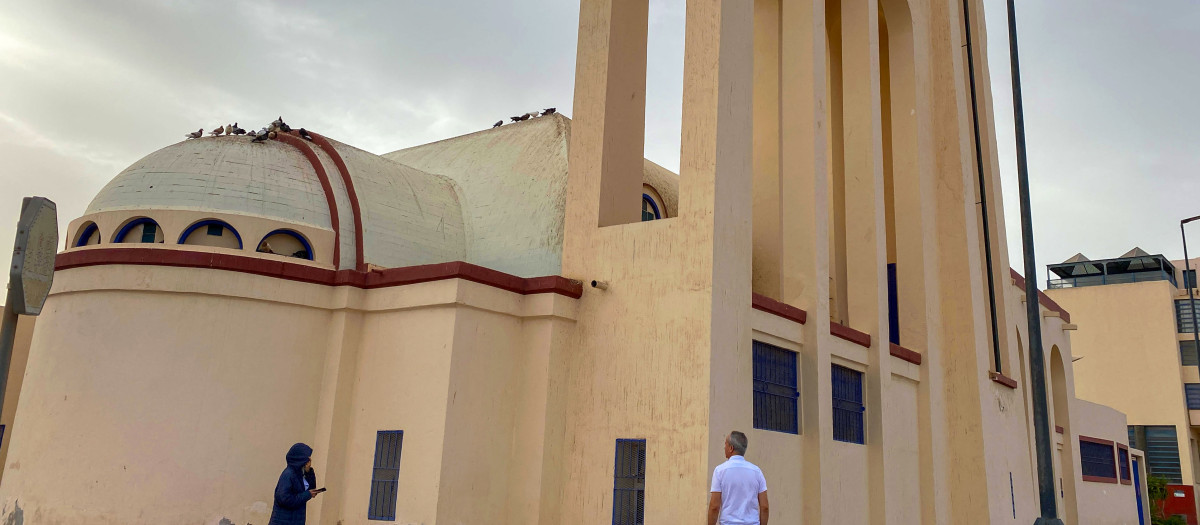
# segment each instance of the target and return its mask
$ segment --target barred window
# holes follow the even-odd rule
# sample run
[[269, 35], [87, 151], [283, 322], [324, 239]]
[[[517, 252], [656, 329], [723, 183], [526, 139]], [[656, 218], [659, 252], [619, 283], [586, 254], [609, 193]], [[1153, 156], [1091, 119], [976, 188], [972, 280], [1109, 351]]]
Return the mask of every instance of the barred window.
[[1177, 299], [1175, 302], [1177, 318], [1177, 333], [1194, 333], [1196, 329], [1196, 316], [1193, 311], [1190, 299]]
[[797, 401], [798, 397], [796, 356], [795, 352], [757, 341], [753, 341], [753, 408], [754, 428], [796, 434], [798, 433], [798, 418]]
[[616, 453], [614, 473], [613, 525], [644, 525], [644, 502], [646, 459], [646, 441], [642, 439], [617, 439], [616, 444]]
[[837, 365], [832, 365], [833, 413], [833, 431], [835, 440], [849, 443], [864, 444], [864, 418], [865, 406], [863, 402], [862, 382], [863, 376], [861, 372]]
[[1118, 447], [1118, 466], [1120, 473], [1120, 479], [1123, 481], [1130, 481], [1131, 479], [1130, 461], [1128, 448]]
[[376, 444], [368, 514], [368, 519], [372, 520], [395, 521], [399, 471], [403, 437], [403, 431], [378, 431]]
[[1176, 427], [1172, 425], [1129, 425], [1128, 429], [1130, 446], [1145, 451], [1145, 462], [1148, 475], [1160, 476], [1167, 479], [1169, 483], [1182, 484], [1181, 466]]
[[1082, 474], [1085, 481], [1117, 480], [1117, 470], [1115, 462], [1114, 447], [1110, 444], [1104, 444], [1086, 440], [1080, 437], [1080, 450]]

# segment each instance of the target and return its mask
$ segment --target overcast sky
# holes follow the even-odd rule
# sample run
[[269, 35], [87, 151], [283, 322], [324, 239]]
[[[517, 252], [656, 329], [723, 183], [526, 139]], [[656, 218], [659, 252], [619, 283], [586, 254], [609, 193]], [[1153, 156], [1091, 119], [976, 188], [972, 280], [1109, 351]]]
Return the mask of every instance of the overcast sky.
[[[260, 127], [278, 116], [377, 154], [478, 130], [504, 117], [550, 106], [571, 114], [578, 10], [575, 0], [481, 1], [380, 0], [337, 2], [134, 0], [0, 0], [0, 246], [10, 247], [22, 195], [42, 195], [57, 202], [62, 225], [81, 215], [93, 195], [117, 173], [143, 156], [179, 140], [187, 132], [237, 121], [245, 128]], [[1181, 257], [1177, 220], [1200, 213], [1200, 176], [1200, 101], [1200, 3], [1193, 0], [1022, 0], [1018, 2], [1029, 155], [1039, 268], [1080, 251], [1093, 258], [1116, 257], [1136, 244], [1149, 252]], [[678, 167], [684, 0], [652, 0], [647, 157], [673, 170]], [[1010, 249], [1015, 267], [1021, 264], [1004, 1], [985, 0]]]

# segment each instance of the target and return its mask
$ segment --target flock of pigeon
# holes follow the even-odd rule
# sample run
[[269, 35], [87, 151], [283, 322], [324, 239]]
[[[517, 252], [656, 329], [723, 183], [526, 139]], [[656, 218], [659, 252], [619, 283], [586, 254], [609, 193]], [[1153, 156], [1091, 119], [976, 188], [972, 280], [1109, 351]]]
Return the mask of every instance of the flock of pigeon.
[[[270, 139], [275, 139], [279, 132], [289, 133], [293, 128], [287, 125], [281, 117], [256, 132], [248, 132], [239, 126], [237, 122], [217, 127], [208, 133], [212, 137], [224, 135], [236, 136], [246, 135], [252, 138], [251, 142], [260, 143]], [[202, 128], [194, 132], [185, 135], [186, 139], [197, 139], [203, 137], [205, 132]], [[306, 129], [300, 128], [297, 133], [306, 140], [312, 141], [313, 137]]]
[[[542, 117], [556, 113], [556, 108], [553, 107], [547, 108], [539, 112], [537, 111], [527, 113], [518, 116], [510, 117], [510, 119], [513, 123], [525, 121], [533, 118]], [[504, 120], [499, 120], [493, 126], [493, 129], [504, 125]]]

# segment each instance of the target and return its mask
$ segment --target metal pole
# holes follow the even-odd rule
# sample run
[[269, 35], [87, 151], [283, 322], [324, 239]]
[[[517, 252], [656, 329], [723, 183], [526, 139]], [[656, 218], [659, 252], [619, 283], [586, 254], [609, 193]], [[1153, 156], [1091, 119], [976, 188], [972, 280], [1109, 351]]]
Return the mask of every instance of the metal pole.
[[986, 273], [989, 297], [989, 306], [994, 368], [997, 373], [1004, 373], [1000, 350], [996, 294], [991, 237], [986, 186], [986, 180], [982, 155], [982, 144], [979, 121], [973, 46], [969, 0], [963, 0], [963, 8], [969, 82], [974, 131], [975, 154], [978, 178], [982, 233], [984, 238], [984, 249]]
[[1035, 525], [1063, 525], [1057, 514], [1055, 487], [1048, 415], [1044, 349], [1042, 343], [1041, 317], [1039, 295], [1036, 279], [1037, 271], [1035, 257], [1023, 112], [1023, 104], [1020, 75], [1014, 0], [1008, 0], [1008, 25], [1016, 139], [1021, 225], [1024, 259], [1025, 288], [1031, 374], [1030, 383], [1033, 398], [1034, 426], [1041, 517], [1035, 521]]
[[1186, 235], [1184, 229], [1184, 225], [1190, 222], [1200, 219], [1200, 216], [1182, 220], [1180, 223], [1181, 235], [1184, 253], [1185, 265], [1184, 283], [1188, 290], [1189, 302], [1191, 310], [1191, 315], [1193, 323], [1193, 333], [1196, 351], [1200, 353], [1200, 326], [1198, 326], [1196, 314], [1197, 314], [1196, 305], [1193, 289], [1197, 286], [1194, 277], [1190, 283], [1188, 277], [1191, 272], [1186, 241]]

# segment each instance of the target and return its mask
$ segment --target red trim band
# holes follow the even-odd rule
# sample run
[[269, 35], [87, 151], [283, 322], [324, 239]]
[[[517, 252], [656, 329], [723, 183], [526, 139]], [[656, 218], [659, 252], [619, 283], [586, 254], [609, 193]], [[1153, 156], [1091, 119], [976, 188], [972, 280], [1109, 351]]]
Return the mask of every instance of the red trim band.
[[[1071, 324], [1071, 317], [1069, 313], [1039, 289], [1038, 294], [1039, 303], [1044, 307], [1052, 311], [1058, 312], [1064, 323]], [[1025, 284], [1025, 280], [1023, 276], [1018, 273], [1015, 269], [1010, 268], [1010, 274], [1018, 287], [1024, 290]]]
[[1055, 429], [1056, 433], [1060, 434], [1064, 434], [1065, 431], [1063, 427], [1058, 425], [1055, 425]]
[[922, 364], [923, 358], [921, 354], [917, 352], [889, 342], [889, 347], [890, 355], [918, 366]]
[[[315, 133], [309, 132], [314, 141], [326, 154], [330, 156], [338, 170], [345, 186], [351, 207], [355, 229], [355, 255], [356, 269], [360, 271], [366, 271], [366, 264], [364, 258], [364, 234], [360, 204], [350, 172], [343, 159], [326, 137]], [[299, 131], [292, 131], [293, 134], [298, 135]]]
[[807, 319], [807, 311], [775, 300], [755, 292], [752, 296], [752, 307], [757, 310], [772, 314], [801, 324], [805, 324]]
[[832, 321], [830, 321], [830, 333], [834, 336], [851, 342], [870, 349], [871, 343], [871, 335], [865, 333]]
[[1107, 446], [1111, 447], [1115, 447], [1116, 443], [1114, 441], [1080, 435], [1079, 440], [1083, 442], [1088, 442]]
[[582, 284], [559, 276], [524, 278], [464, 262], [453, 262], [362, 272], [354, 270], [335, 270], [264, 258], [218, 253], [146, 248], [102, 248], [64, 252], [56, 257], [56, 271], [89, 266], [110, 265], [145, 265], [212, 269], [246, 273], [327, 286], [349, 286], [364, 289], [383, 288], [450, 279], [462, 279], [525, 295], [553, 293], [577, 299], [582, 296]]
[[1092, 482], [1113, 484], [1117, 484], [1118, 482], [1117, 478], [1102, 477], [1094, 476], [1082, 475], [1082, 481]]
[[993, 371], [989, 371], [989, 378], [996, 383], [1015, 390], [1018, 386], [1017, 381], [1002, 374]]
[[277, 132], [276, 137], [279, 141], [292, 146], [301, 152], [310, 163], [316, 172], [322, 186], [326, 199], [330, 215], [331, 226], [335, 235], [332, 260], [334, 268], [340, 267], [340, 221], [336, 202], [330, 181], [322, 163], [311, 148], [303, 140], [284, 132]]

